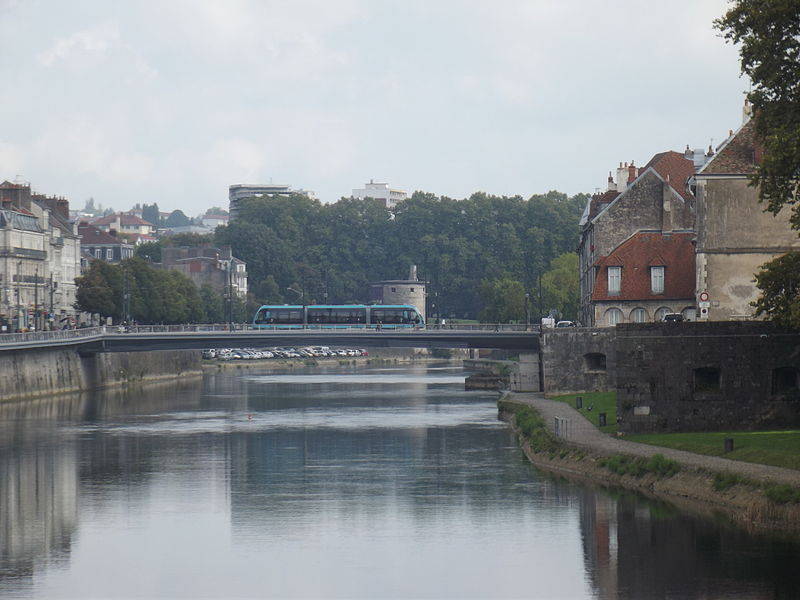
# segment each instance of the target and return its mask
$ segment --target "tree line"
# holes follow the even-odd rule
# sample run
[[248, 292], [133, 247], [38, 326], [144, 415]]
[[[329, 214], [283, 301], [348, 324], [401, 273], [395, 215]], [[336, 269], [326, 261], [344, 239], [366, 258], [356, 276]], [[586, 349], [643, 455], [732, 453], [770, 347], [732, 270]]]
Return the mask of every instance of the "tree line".
[[553, 191], [527, 199], [477, 193], [462, 201], [418, 191], [390, 210], [381, 200], [344, 198], [328, 205], [302, 195], [251, 198], [241, 201], [239, 217], [208, 236], [184, 233], [137, 247], [137, 257], [114, 266], [97, 260], [78, 281], [78, 308], [122, 321], [127, 319], [148, 323], [219, 322], [226, 320], [220, 291], [196, 288], [183, 274], [151, 268], [161, 260], [161, 248], [168, 245], [231, 245], [233, 255], [247, 263], [250, 294], [247, 303], [237, 303], [233, 310], [236, 322], [246, 320], [261, 303], [366, 303], [369, 282], [407, 278], [411, 265], [416, 265], [419, 279], [427, 283], [429, 318], [481, 319], [492, 322], [520, 321], [555, 310], [566, 319], [577, 315], [578, 290], [577, 256], [573, 252], [578, 236], [578, 222], [588, 195], [569, 196]]

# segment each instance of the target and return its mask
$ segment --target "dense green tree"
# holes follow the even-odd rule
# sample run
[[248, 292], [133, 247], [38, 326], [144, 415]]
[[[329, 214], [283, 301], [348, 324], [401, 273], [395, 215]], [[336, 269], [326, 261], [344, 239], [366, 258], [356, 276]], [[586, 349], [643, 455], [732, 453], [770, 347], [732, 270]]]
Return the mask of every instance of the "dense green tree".
[[97, 260], [92, 262], [88, 270], [81, 276], [76, 279], [76, 306], [80, 311], [99, 315], [104, 318], [111, 317], [118, 321], [122, 313], [123, 304], [122, 293], [123, 286], [121, 273], [118, 267], [101, 260]]
[[161, 240], [154, 242], [146, 242], [138, 245], [135, 249], [135, 256], [148, 260], [155, 263], [160, 263], [162, 260], [161, 250], [163, 246], [163, 242]]
[[161, 221], [160, 212], [157, 203], [153, 203], [152, 205], [144, 204], [142, 207], [142, 219], [152, 224], [158, 229], [161, 225]]
[[749, 77], [753, 88], [747, 96], [753, 106], [756, 131], [764, 147], [763, 161], [757, 167], [753, 182], [758, 188], [759, 196], [771, 212], [776, 213], [785, 205], [794, 205], [792, 221], [794, 227], [800, 229], [800, 190], [797, 179], [800, 172], [800, 4], [795, 0], [736, 0], [726, 14], [714, 23], [726, 40], [740, 46], [741, 72]]
[[756, 285], [761, 291], [761, 296], [754, 304], [757, 315], [766, 314], [775, 322], [780, 325], [800, 330], [800, 252], [790, 252], [763, 265], [762, 270], [756, 274]]
[[485, 322], [504, 323], [514, 321], [523, 321], [525, 317], [525, 291], [521, 282], [508, 277], [494, 280], [483, 280], [480, 287], [485, 306], [480, 315], [481, 320]]
[[579, 262], [577, 253], [564, 253], [553, 259], [550, 263], [550, 269], [542, 275], [542, 294], [545, 310], [556, 309], [561, 319], [575, 320], [578, 314], [579, 304]]
[[187, 226], [191, 225], [191, 221], [182, 211], [178, 209], [171, 212], [165, 221], [164, 225], [167, 227], [180, 227]]

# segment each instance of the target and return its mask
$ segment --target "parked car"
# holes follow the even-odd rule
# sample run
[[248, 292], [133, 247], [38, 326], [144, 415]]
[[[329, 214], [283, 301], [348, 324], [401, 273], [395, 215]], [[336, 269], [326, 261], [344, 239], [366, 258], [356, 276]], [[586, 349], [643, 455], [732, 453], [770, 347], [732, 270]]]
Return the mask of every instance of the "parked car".
[[576, 326], [575, 322], [567, 320], [563, 320], [558, 322], [556, 325], [556, 328], [558, 328], [576, 327]]
[[680, 313], [666, 313], [663, 318], [663, 322], [681, 322], [685, 320], [684, 314]]

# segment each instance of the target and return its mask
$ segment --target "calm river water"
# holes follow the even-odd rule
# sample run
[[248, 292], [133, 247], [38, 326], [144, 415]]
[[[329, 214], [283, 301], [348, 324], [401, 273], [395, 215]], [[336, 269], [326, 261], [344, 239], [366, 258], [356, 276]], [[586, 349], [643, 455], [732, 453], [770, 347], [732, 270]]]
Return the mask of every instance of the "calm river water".
[[189, 383], [48, 400], [0, 408], [0, 598], [510, 598], [623, 599], [800, 598], [800, 545], [772, 538], [750, 536], [725, 524], [682, 514], [669, 506], [555, 479], [537, 472], [524, 459], [506, 425], [497, 420], [496, 394], [464, 391], [464, 371], [448, 366], [419, 365], [408, 367], [317, 368], [286, 374], [246, 370], [213, 374]]

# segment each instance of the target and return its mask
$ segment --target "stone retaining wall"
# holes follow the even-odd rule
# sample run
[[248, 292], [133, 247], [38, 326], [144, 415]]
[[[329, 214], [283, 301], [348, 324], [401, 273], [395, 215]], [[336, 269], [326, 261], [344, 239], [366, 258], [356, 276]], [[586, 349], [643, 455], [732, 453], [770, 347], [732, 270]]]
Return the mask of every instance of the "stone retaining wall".
[[81, 357], [78, 352], [70, 349], [27, 349], [0, 353], [0, 401], [40, 397], [46, 395], [79, 392], [127, 383], [159, 380], [200, 373], [201, 354], [197, 351], [173, 351], [122, 353], [105, 353]]

